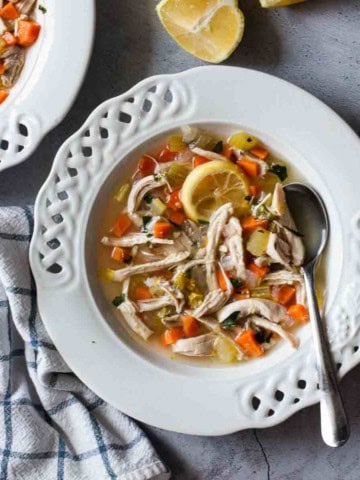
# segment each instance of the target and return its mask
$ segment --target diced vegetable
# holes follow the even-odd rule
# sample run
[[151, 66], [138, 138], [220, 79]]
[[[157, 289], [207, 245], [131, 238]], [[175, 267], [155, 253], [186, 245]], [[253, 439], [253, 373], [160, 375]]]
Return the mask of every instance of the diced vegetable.
[[167, 206], [158, 198], [153, 198], [152, 202], [151, 203], [151, 210], [154, 215], [161, 216], [164, 214], [167, 208]]
[[123, 184], [118, 190], [113, 199], [122, 204], [125, 204], [127, 201], [131, 188], [129, 184]]
[[281, 285], [277, 290], [277, 295], [276, 297], [279, 303], [283, 305], [287, 306], [295, 299], [296, 291], [295, 287], [294, 287], [290, 285]]
[[125, 214], [120, 214], [112, 230], [112, 231], [117, 237], [121, 237], [130, 227], [132, 223], [129, 217]]
[[272, 299], [271, 291], [269, 286], [258, 286], [260, 287], [255, 287], [250, 290], [251, 297], [256, 298], [268, 299]]
[[189, 304], [191, 308], [196, 308], [202, 303], [203, 299], [203, 295], [199, 293], [193, 292], [189, 294], [188, 298]]
[[184, 333], [186, 337], [192, 337], [196, 336], [200, 333], [201, 329], [201, 326], [199, 322], [193, 316], [189, 315], [185, 315], [182, 317], [183, 329]]
[[224, 275], [220, 268], [218, 271], [217, 269], [217, 281], [220, 289], [224, 291], [227, 291], [227, 284], [226, 279], [224, 276]]
[[251, 196], [256, 198], [260, 195], [261, 191], [261, 189], [259, 185], [249, 185], [249, 191]]
[[257, 357], [263, 355], [264, 352], [263, 349], [257, 340], [256, 341], [255, 333], [252, 329], [248, 329], [236, 336], [235, 340], [244, 352], [251, 357]]
[[252, 216], [248, 216], [241, 219], [241, 225], [244, 231], [246, 232], [250, 232], [258, 228], [266, 229], [268, 225], [268, 221], [267, 220], [257, 219]]
[[20, 15], [19, 11], [13, 3], [9, 2], [4, 7], [0, 9], [0, 17], [1, 17], [7, 20], [13, 20], [17, 19]]
[[9, 95], [8, 91], [4, 90], [0, 90], [0, 104], [1, 104], [6, 100]]
[[273, 164], [270, 169], [269, 171], [275, 175], [282, 181], [286, 180], [287, 176], [288, 178], [287, 168], [286, 166], [278, 164]]
[[122, 303], [125, 301], [125, 296], [126, 295], [122, 294], [118, 296], [117, 296], [113, 299], [112, 304], [116, 307], [117, 307]]
[[215, 342], [214, 349], [217, 356], [219, 360], [223, 363], [231, 363], [237, 360], [237, 350], [230, 340], [224, 337], [219, 336]]
[[1, 37], [0, 38], [0, 54], [2, 54], [4, 52], [8, 45], [7, 44], [5, 40]]
[[187, 166], [174, 162], [168, 169], [166, 172], [166, 176], [168, 181], [173, 188], [178, 189], [181, 187], [190, 170]]
[[111, 254], [111, 258], [116, 261], [119, 262], [124, 262], [130, 259], [131, 259], [131, 257], [127, 249], [126, 249], [119, 247], [114, 247]]
[[170, 221], [175, 224], [180, 226], [181, 225], [185, 222], [186, 218], [186, 215], [181, 211], [177, 211], [179, 212], [171, 212], [170, 216], [169, 217]]
[[177, 154], [176, 152], [171, 152], [168, 147], [165, 147], [160, 153], [157, 160], [158, 160], [159, 163], [166, 163], [174, 160]]
[[164, 239], [168, 237], [172, 230], [172, 227], [170, 223], [164, 222], [157, 222], [154, 226], [154, 237], [157, 238]]
[[18, 44], [25, 47], [29, 47], [35, 43], [40, 33], [41, 27], [37, 22], [25, 20], [19, 20], [18, 25], [18, 32], [17, 36], [18, 40]]
[[198, 167], [199, 166], [205, 164], [203, 163], [208, 163], [210, 160], [208, 158], [197, 155], [193, 157], [193, 164], [194, 168]]
[[184, 337], [184, 333], [182, 328], [180, 327], [176, 327], [169, 329], [165, 330], [164, 334], [162, 336], [162, 342], [165, 346], [174, 344], [175, 343], [180, 339]]
[[143, 177], [145, 177], [153, 174], [155, 170], [156, 165], [154, 161], [151, 157], [147, 155], [143, 155], [140, 160], [138, 166], [138, 170]]
[[148, 300], [154, 297], [153, 296], [151, 293], [149, 288], [145, 286], [137, 286], [135, 289], [135, 300], [137, 301]]
[[229, 137], [228, 142], [230, 145], [237, 149], [244, 150], [249, 150], [255, 147], [259, 142], [259, 141], [256, 137], [251, 135], [246, 132], [237, 132], [235, 133]]
[[177, 211], [181, 211], [183, 206], [180, 198], [180, 190], [174, 190], [170, 195], [167, 204], [172, 210]]
[[245, 287], [243, 287], [239, 292], [234, 295], [234, 299], [237, 300], [244, 300], [250, 298], [251, 295], [250, 290], [249, 288]]
[[267, 248], [270, 232], [261, 228], [256, 228], [251, 234], [248, 240], [246, 248], [252, 255], [256, 256], [261, 256], [265, 254]]
[[181, 272], [177, 274], [174, 280], [174, 285], [178, 290], [183, 291], [185, 290], [186, 282], [186, 276], [185, 272]]
[[246, 174], [251, 177], [255, 177], [259, 176], [260, 172], [260, 168], [259, 164], [249, 159], [245, 158], [241, 158], [236, 162], [237, 164], [245, 173]]
[[260, 267], [253, 262], [251, 262], [248, 267], [249, 270], [256, 274], [259, 279], [261, 279], [269, 272], [269, 268], [268, 266], [264, 266]]
[[5, 71], [5, 66], [3, 62], [1, 60], [0, 63], [0, 75], [2, 75]]
[[223, 321], [221, 323], [221, 327], [224, 329], [229, 329], [238, 326], [238, 321], [237, 321], [239, 313], [238, 311], [235, 311], [228, 317]]
[[297, 304], [290, 306], [287, 311], [288, 315], [290, 315], [292, 318], [301, 323], [307, 323], [309, 320], [309, 314], [308, 310], [304, 305], [300, 304]]
[[269, 151], [265, 148], [261, 146], [254, 146], [250, 151], [250, 153], [259, 158], [262, 160], [266, 160], [269, 154]]
[[182, 137], [183, 136], [177, 135], [173, 135], [169, 137], [168, 142], [168, 148], [170, 152], [175, 153], [179, 152], [183, 149], [186, 148], [186, 144], [183, 142]]

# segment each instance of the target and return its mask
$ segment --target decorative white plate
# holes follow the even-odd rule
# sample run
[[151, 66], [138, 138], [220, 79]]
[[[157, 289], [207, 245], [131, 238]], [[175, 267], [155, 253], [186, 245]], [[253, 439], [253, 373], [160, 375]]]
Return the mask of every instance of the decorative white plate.
[[141, 152], [173, 129], [191, 123], [223, 130], [241, 128], [256, 134], [295, 167], [322, 195], [328, 208], [331, 221], [331, 239], [327, 256], [327, 297], [326, 320], [336, 361], [341, 377], [360, 361], [360, 222], [358, 180], [360, 176], [360, 141], [348, 126], [328, 107], [301, 89], [274, 77], [250, 70], [227, 67], [203, 67], [175, 75], [156, 76], [143, 81], [128, 92], [99, 106], [81, 129], [63, 145], [57, 155], [50, 175], [40, 192], [35, 207], [35, 231], [31, 246], [30, 259], [37, 286], [40, 312], [53, 341], [75, 373], [100, 396], [132, 417], [163, 428], [191, 434], [220, 435], [251, 427], [268, 427], [281, 422], [298, 410], [320, 400], [309, 325], [299, 331], [302, 346], [295, 352], [284, 342], [260, 359], [234, 367], [212, 368], [172, 360], [136, 342], [124, 327], [115, 322], [112, 308], [105, 301], [96, 276], [96, 251], [97, 231], [106, 198], [125, 173], [132, 170]]
[[42, 26], [40, 37], [34, 46], [29, 49], [26, 56], [25, 65], [20, 77], [7, 100], [0, 107], [0, 171], [23, 162], [36, 148], [46, 133], [62, 121], [72, 104], [79, 89], [86, 71], [92, 48], [95, 28], [95, 0], [41, 0], [41, 4], [48, 10], [44, 15], [36, 6], [36, 19]]

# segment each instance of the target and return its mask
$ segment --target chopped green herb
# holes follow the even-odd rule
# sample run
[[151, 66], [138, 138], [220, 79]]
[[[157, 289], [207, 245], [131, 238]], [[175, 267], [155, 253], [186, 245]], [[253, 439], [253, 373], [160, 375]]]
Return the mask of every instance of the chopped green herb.
[[287, 167], [282, 165], [277, 164], [273, 164], [270, 169], [269, 171], [278, 176], [281, 181], [283, 181], [287, 178], [288, 174], [287, 171]]
[[47, 9], [42, 5], [40, 3], [38, 7], [39, 9], [43, 14], [47, 13]]
[[142, 232], [147, 232], [147, 224], [151, 221], [152, 217], [153, 216], [143, 216], [142, 219]]
[[269, 343], [271, 339], [272, 335], [272, 332], [267, 333], [264, 329], [261, 329], [261, 330], [255, 333], [255, 337], [258, 342], [261, 343]]
[[237, 318], [239, 313], [238, 311], [231, 314], [231, 315], [222, 322], [221, 323], [222, 328], [227, 329], [235, 327], [238, 325]]
[[207, 225], [210, 223], [207, 221], [199, 219], [198, 222], [199, 224], [203, 225]]
[[150, 204], [152, 202], [153, 198], [153, 196], [149, 194], [145, 194], [147, 195], [144, 195], [144, 201], [148, 204]]
[[219, 142], [218, 141], [213, 149], [213, 152], [220, 154], [223, 152], [223, 143], [224, 142], [220, 141]]
[[115, 307], [117, 307], [125, 301], [125, 294], [121, 294], [120, 296], [116, 296], [113, 301], [114, 302], [112, 302]]
[[244, 201], [245, 200], [249, 202], [251, 201], [252, 197], [253, 196], [248, 195], [244, 197]]
[[238, 279], [234, 278], [230, 278], [230, 282], [231, 282], [234, 288], [239, 288], [243, 286], [244, 284], [243, 282]]

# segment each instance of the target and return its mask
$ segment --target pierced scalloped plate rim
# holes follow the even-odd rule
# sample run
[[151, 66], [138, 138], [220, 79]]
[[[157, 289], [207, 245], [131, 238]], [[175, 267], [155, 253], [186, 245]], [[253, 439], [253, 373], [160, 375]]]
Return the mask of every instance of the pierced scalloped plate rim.
[[[348, 199], [338, 200], [334, 188], [340, 193], [342, 187], [334, 161], [344, 142], [351, 146], [344, 162], [360, 170], [355, 160], [360, 151], [360, 141], [351, 129], [328, 107], [304, 91], [284, 81], [263, 73], [232, 67], [201, 67], [180, 74], [156, 76], [142, 81], [128, 92], [102, 104], [91, 114], [81, 129], [66, 141], [59, 151], [48, 179], [40, 191], [35, 207], [35, 229], [30, 251], [30, 260], [38, 291], [38, 304], [44, 323], [60, 352], [76, 374], [102, 398], [134, 418], [159, 427], [184, 433], [207, 435], [221, 435], [252, 427], [260, 428], [276, 425], [297, 411], [318, 401], [319, 394], [309, 326], [304, 327], [299, 334], [302, 341], [300, 349], [294, 353], [284, 344], [277, 347], [263, 358], [240, 366], [210, 369], [171, 360], [146, 349], [141, 343], [134, 342], [126, 329], [117, 332], [105, 321], [94, 272], [85, 255], [89, 242], [86, 235], [95, 220], [94, 203], [100, 194], [106, 196], [111, 171], [125, 167], [131, 171], [131, 153], [145, 145], [153, 138], [186, 123], [226, 126], [239, 125], [260, 136], [286, 158], [290, 153], [292, 162], [299, 162], [325, 199], [330, 212], [334, 242], [330, 247], [331, 266], [330, 290], [334, 300], [328, 304], [327, 317], [329, 324], [334, 325], [333, 348], [336, 361], [342, 364], [339, 372], [342, 376], [360, 361], [354, 346], [360, 345], [359, 328], [356, 322], [360, 304], [349, 310], [339, 288], [349, 274], [356, 275], [349, 261], [350, 244], [359, 234], [354, 228], [357, 210]], [[49, 217], [54, 211], [63, 213], [67, 229], [71, 225], [75, 239], [62, 238], [57, 224], [55, 233], [67, 248], [60, 246], [59, 263], [63, 262], [65, 273], [56, 276], [47, 272], [48, 260], [53, 254], [43, 244], [50, 239], [42, 234], [41, 227], [54, 228]], [[130, 136], [126, 136], [126, 127], [104, 117], [104, 112], [131, 112], [130, 122], [138, 122]], [[145, 97], [153, 101], [158, 112], [154, 121], [145, 128], [142, 123], [147, 121], [141, 105], [126, 102], [132, 96], [142, 103]], [[123, 142], [105, 139], [102, 145], [84, 133], [96, 130], [109, 122], [108, 135], [124, 135]], [[172, 108], [162, 104], [156, 93], [148, 93], [153, 84], [172, 91], [176, 105]], [[81, 192], [81, 180], [63, 178], [65, 166], [74, 168], [74, 161], [86, 174], [86, 191]], [[68, 213], [56, 196], [64, 185], [71, 185], [69, 208], [75, 205], [80, 208], [66, 220]], [[265, 99], [272, 101], [258, 118], [252, 113], [251, 96], [259, 98], [260, 106]], [[345, 314], [342, 343], [337, 344], [337, 317]], [[306, 126], [296, 118], [296, 124], [289, 128], [289, 114], [295, 112], [309, 122]], [[355, 188], [350, 177], [344, 180], [350, 197], [355, 198]], [[80, 146], [94, 145], [89, 158], [80, 153]], [[319, 166], [325, 158], [328, 162], [326, 175], [318, 175]], [[90, 174], [85, 162], [101, 162]], [[318, 140], [327, 138], [328, 128], [334, 135], [326, 144]], [[230, 98], [236, 114], [224, 107]], [[240, 85], [251, 93], [237, 92], [235, 85]], [[254, 398], [260, 399], [260, 407], [252, 407]], [[280, 401], [274, 396], [277, 391], [285, 395]], [[343, 246], [340, 255], [331, 255], [338, 250], [337, 244]], [[217, 83], [225, 86], [223, 91], [216, 91]], [[177, 416], [169, 405], [177, 405]], [[77, 152], [69, 160], [68, 151]], [[49, 196], [53, 205], [45, 206]], [[314, 150], [308, 150], [309, 140]], [[311, 121], [304, 115], [311, 113]]]
[[[85, 0], [53, 2], [42, 0], [42, 4], [46, 9], [46, 13], [42, 13], [36, 6], [36, 19], [42, 26], [40, 37], [36, 44], [28, 50], [23, 70], [17, 83], [10, 92], [10, 96], [0, 107], [0, 172], [25, 161], [35, 150], [45, 135], [63, 120], [73, 103], [82, 83], [89, 63], [94, 39], [95, 27], [95, 0]], [[53, 73], [67, 71], [67, 78]], [[25, 126], [27, 131], [26, 135], [22, 134], [19, 126]], [[64, 35], [74, 40], [64, 44]], [[6, 149], [1, 148], [2, 141], [9, 143]], [[76, 41], [77, 49], [71, 48]], [[83, 18], [79, 25], [78, 18]], [[74, 14], [69, 16], [70, 9]]]

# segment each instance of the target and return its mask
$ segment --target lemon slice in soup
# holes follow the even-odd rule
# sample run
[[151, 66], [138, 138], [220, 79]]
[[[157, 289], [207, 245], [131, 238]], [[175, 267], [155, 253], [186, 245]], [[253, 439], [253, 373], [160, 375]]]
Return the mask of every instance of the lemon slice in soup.
[[238, 167], [229, 161], [214, 160], [196, 167], [187, 177], [181, 190], [181, 199], [186, 213], [188, 217], [196, 221], [208, 221], [212, 213], [222, 205], [229, 202], [233, 204], [236, 214], [240, 215], [247, 212], [249, 208], [249, 203], [245, 198], [249, 193], [247, 180], [245, 176]]

